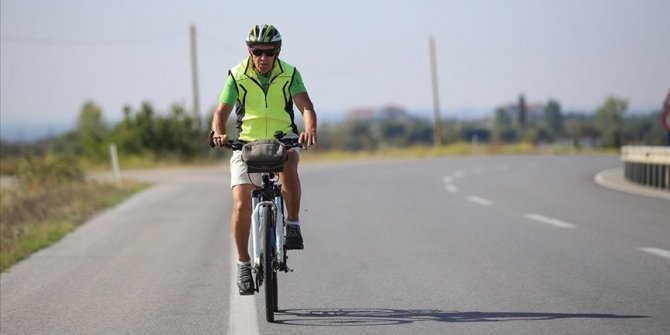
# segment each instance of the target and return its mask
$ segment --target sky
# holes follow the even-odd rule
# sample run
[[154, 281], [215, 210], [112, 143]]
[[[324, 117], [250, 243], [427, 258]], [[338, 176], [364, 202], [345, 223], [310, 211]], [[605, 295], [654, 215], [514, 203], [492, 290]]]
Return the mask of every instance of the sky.
[[73, 126], [85, 101], [98, 103], [110, 125], [122, 119], [124, 105], [137, 109], [147, 100], [163, 114], [176, 102], [191, 110], [193, 100], [189, 43], [189, 25], [196, 26], [198, 79], [201, 115], [215, 107], [228, 70], [248, 55], [243, 41], [254, 23], [273, 23], [283, 36], [282, 59], [298, 67], [320, 119], [335, 119], [356, 108], [378, 108], [391, 104], [419, 113], [433, 113], [429, 48], [429, 37], [435, 38], [440, 112], [443, 117], [466, 117], [492, 113], [496, 106], [516, 101], [522, 93], [528, 102], [559, 101], [564, 111], [594, 112], [609, 95], [627, 99], [632, 112], [659, 109], [670, 89], [670, 0], [366, 0], [315, 1], [311, 0], [258, 1], [167, 0], [0, 0], [0, 137], [8, 139], [27, 139], [39, 135], [52, 135]]

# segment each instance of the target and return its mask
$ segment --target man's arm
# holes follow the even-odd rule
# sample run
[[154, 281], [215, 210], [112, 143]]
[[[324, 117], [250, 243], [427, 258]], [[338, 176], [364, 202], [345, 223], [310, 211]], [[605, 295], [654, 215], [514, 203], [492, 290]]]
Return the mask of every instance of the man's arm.
[[293, 99], [296, 105], [301, 113], [303, 117], [305, 127], [305, 131], [299, 135], [299, 142], [303, 144], [307, 148], [312, 145], [316, 144], [317, 140], [317, 117], [312, 103], [307, 92], [302, 92], [295, 95]]
[[215, 145], [222, 145], [228, 143], [228, 138], [226, 132], [226, 122], [232, 111], [233, 106], [225, 103], [219, 103], [214, 113], [213, 117], [212, 126], [212, 130], [214, 133], [214, 141]]

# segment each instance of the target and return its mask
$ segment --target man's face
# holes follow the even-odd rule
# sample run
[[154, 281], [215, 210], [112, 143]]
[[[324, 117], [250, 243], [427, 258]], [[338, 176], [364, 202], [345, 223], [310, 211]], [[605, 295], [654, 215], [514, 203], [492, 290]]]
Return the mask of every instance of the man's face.
[[279, 53], [279, 49], [272, 46], [266, 45], [257, 45], [259, 46], [250, 47], [249, 51], [252, 57], [254, 65], [257, 71], [263, 74], [268, 73], [272, 68], [275, 59]]

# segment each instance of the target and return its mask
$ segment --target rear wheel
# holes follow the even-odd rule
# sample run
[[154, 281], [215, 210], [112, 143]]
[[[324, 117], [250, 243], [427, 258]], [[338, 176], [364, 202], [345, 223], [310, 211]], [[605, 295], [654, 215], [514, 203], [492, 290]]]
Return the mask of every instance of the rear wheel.
[[275, 253], [274, 248], [274, 231], [272, 218], [272, 214], [269, 207], [264, 207], [262, 215], [263, 219], [262, 225], [263, 231], [261, 238], [264, 249], [263, 258], [263, 273], [265, 285], [265, 298], [266, 320], [269, 322], [274, 322], [274, 312], [277, 306], [276, 273], [273, 268], [273, 262]]

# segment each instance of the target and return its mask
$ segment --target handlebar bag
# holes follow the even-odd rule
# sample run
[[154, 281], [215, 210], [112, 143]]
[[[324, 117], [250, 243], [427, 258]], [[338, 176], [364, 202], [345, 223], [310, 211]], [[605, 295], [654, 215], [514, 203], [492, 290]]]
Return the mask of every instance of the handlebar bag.
[[284, 164], [288, 159], [288, 154], [283, 143], [275, 140], [260, 140], [245, 144], [242, 148], [242, 159], [247, 165], [247, 169], [249, 173], [275, 172], [279, 172], [283, 171]]

